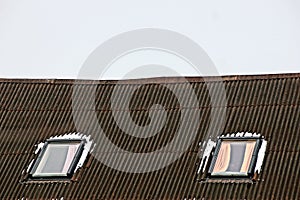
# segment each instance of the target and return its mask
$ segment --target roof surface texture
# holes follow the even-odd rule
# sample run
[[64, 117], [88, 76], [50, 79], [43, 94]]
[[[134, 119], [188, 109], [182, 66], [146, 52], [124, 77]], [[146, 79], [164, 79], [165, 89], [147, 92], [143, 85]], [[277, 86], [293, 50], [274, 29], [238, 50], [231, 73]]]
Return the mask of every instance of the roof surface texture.
[[[167, 167], [149, 173], [127, 173], [113, 169], [103, 164], [96, 157], [109, 152], [101, 152], [101, 147], [97, 146], [83, 167], [72, 181], [28, 182], [21, 181], [23, 171], [34, 157], [35, 145], [46, 140], [51, 136], [78, 131], [97, 137], [98, 129], [96, 125], [91, 123], [85, 115], [85, 111], [91, 109], [84, 100], [80, 101], [81, 108], [72, 112], [72, 93], [74, 84], [74, 80], [34, 80], [0, 79], [0, 199], [133, 199], [268, 199], [300, 199], [300, 86], [300, 74], [279, 74], [275, 75], [233, 76], [223, 77], [227, 98], [227, 103], [225, 107], [221, 105], [212, 107], [208, 90], [208, 85], [217, 92], [219, 82], [212, 76], [205, 85], [202, 78], [187, 78], [189, 83], [182, 82], [180, 78], [159, 78], [123, 81], [119, 86], [124, 94], [134, 86], [144, 84], [135, 92], [130, 104], [130, 109], [126, 110], [120, 108], [118, 112], [130, 112], [132, 120], [141, 127], [149, 123], [149, 113], [161, 114], [161, 108], [150, 107], [154, 104], [160, 104], [167, 113], [166, 123], [160, 132], [151, 138], [137, 139], [123, 133], [114, 120], [112, 112], [110, 100], [116, 81], [80, 81], [82, 91], [96, 90], [95, 101], [95, 106], [98, 122], [108, 138], [116, 145], [130, 152], [152, 152], [169, 143], [176, 133], [180, 124], [181, 109], [193, 110], [198, 109], [201, 113], [200, 118], [201, 122], [197, 130], [195, 139], [189, 147], [180, 158]], [[210, 114], [212, 110], [219, 111], [226, 109], [225, 123], [221, 129], [212, 129], [217, 134], [243, 132], [254, 132], [262, 134], [268, 142], [263, 168], [258, 181], [254, 184], [235, 181], [223, 182], [197, 182], [197, 167], [200, 161], [199, 154], [199, 143], [204, 141], [211, 118]], [[168, 89], [159, 84], [164, 83], [184, 93], [187, 87], [192, 86], [200, 104], [189, 107], [181, 108], [180, 104]], [[73, 117], [75, 111], [81, 117], [80, 128], [75, 125]], [[123, 103], [120, 98], [118, 104]]]

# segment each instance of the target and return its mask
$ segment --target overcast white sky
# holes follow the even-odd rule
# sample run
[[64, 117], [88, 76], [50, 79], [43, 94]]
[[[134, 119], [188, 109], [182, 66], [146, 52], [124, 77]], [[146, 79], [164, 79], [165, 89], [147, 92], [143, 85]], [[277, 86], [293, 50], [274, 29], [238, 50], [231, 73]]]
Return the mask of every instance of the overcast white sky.
[[[300, 72], [300, 3], [296, 0], [253, 0], [249, 1], [241, 0], [214, 0], [210, 1], [188, 0], [183, 1], [165, 0], [153, 0], [149, 1], [135, 0], [86, 1], [64, 0], [53, 0], [49, 1], [33, 0], [20, 1], [14, 0], [0, 0], [0, 78], [76, 78], [80, 68], [90, 53], [103, 42], [118, 34], [123, 32], [146, 27], [168, 29], [184, 34], [199, 44], [208, 54], [215, 64], [220, 74], [224, 75], [233, 74], [256, 74], [267, 73]], [[193, 73], [186, 70], [186, 75], [193, 75]]]

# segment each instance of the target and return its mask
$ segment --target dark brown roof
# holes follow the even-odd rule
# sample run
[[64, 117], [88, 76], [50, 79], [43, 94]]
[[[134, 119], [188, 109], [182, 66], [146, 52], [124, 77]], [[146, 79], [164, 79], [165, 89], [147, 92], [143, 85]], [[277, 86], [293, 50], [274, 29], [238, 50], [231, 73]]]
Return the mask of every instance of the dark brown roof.
[[[187, 79], [191, 84], [182, 82], [180, 78], [159, 78], [123, 81], [121, 86], [124, 92], [135, 85], [140, 84], [146, 84], [136, 95], [131, 103], [131, 110], [132, 118], [140, 125], [147, 125], [149, 104], [158, 103], [163, 104], [168, 114], [166, 126], [159, 135], [151, 139], [143, 140], [134, 140], [119, 129], [114, 122], [110, 108], [110, 98], [115, 81], [80, 81], [83, 89], [96, 88], [96, 110], [99, 122], [109, 138], [116, 144], [129, 151], [140, 152], [150, 151], [167, 143], [173, 137], [179, 122], [180, 108], [177, 102], [168, 95], [168, 91], [159, 87], [159, 83], [172, 84], [184, 92], [188, 84], [192, 86], [199, 100], [199, 106], [184, 109], [198, 109], [202, 112], [201, 123], [195, 141], [179, 159], [167, 167], [154, 172], [134, 174], [122, 172], [109, 168], [96, 159], [97, 149], [77, 176], [78, 180], [70, 182], [21, 183], [22, 173], [34, 156], [35, 145], [54, 135], [77, 131], [84, 132], [93, 135], [97, 134], [97, 130], [83, 118], [81, 122], [89, 128], [80, 130], [75, 127], [72, 114], [72, 92], [74, 80], [56, 80], [0, 79], [0, 199], [7, 199], [71, 199], [203, 199], [300, 199], [299, 183], [300, 179], [300, 74], [293, 74], [260, 75], [248, 76], [229, 76], [223, 77], [228, 102], [226, 114], [226, 122], [223, 130], [215, 130], [219, 135], [223, 133], [247, 132], [255, 132], [263, 134], [268, 142], [265, 160], [260, 180], [253, 184], [238, 182], [220, 183], [200, 182], [196, 180], [197, 164], [199, 164], [199, 143], [203, 140], [210, 118], [211, 107], [209, 94], [202, 78], [192, 77]], [[209, 84], [216, 88], [219, 83], [217, 77], [211, 77]], [[213, 109], [225, 109], [221, 106]]]

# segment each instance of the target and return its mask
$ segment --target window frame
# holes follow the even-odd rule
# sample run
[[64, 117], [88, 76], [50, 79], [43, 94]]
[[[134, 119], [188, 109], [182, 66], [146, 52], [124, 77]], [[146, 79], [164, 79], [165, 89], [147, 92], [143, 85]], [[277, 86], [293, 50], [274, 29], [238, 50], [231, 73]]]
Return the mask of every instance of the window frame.
[[[85, 139], [47, 139], [41, 150], [38, 155], [37, 159], [34, 162], [30, 170], [29, 171], [29, 177], [34, 180], [37, 179], [70, 179], [73, 175], [76, 168], [76, 166], [79, 161], [81, 156], [84, 149], [84, 146], [86, 142]], [[46, 175], [42, 175], [34, 176], [39, 165], [40, 164], [47, 149], [49, 144], [64, 144], [68, 145], [73, 143], [79, 143], [78, 149], [77, 150], [74, 156], [67, 172], [65, 175], [57, 175], [53, 174], [51, 175], [47, 175], [47, 173], [43, 173]]]
[[[208, 176], [211, 178], [249, 178], [253, 177], [257, 160], [259, 151], [262, 143], [262, 139], [259, 137], [220, 137], [217, 141], [216, 147], [208, 170]], [[230, 174], [226, 174], [226, 172], [223, 174], [213, 174], [213, 172], [221, 147], [223, 141], [234, 141], [232, 142], [239, 141], [256, 141], [256, 143], [254, 147], [253, 152], [251, 156], [251, 160], [248, 169], [247, 174], [240, 173], [238, 172]]]

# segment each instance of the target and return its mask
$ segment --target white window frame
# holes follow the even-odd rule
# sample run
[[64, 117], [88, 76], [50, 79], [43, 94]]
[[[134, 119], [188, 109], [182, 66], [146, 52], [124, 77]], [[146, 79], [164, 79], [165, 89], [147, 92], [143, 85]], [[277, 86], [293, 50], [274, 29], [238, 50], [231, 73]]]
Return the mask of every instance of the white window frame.
[[[33, 165], [29, 172], [30, 176], [32, 179], [39, 178], [59, 178], [57, 177], [66, 178], [71, 178], [74, 173], [75, 170], [80, 158], [84, 148], [85, 142], [86, 144], [85, 140], [81, 139], [72, 139], [74, 140], [66, 139], [68, 140], [60, 139], [48, 139], [45, 143]], [[79, 145], [66, 173], [45, 173], [37, 172], [43, 163], [47, 162], [43, 159], [48, 147], [53, 144], [62, 145], [67, 145], [65, 146], [77, 144]]]

